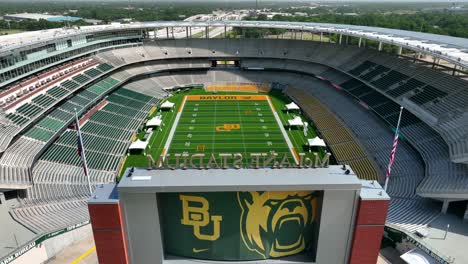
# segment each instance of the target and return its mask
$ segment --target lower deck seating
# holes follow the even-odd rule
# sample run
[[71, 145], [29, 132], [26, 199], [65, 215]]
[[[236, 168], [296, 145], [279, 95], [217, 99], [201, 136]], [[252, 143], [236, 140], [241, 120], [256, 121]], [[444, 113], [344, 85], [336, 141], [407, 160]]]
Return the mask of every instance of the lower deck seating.
[[[84, 175], [80, 160], [76, 150], [76, 130], [67, 130], [42, 154], [32, 170], [32, 177], [34, 184], [28, 188], [26, 197], [21, 200], [22, 206], [11, 211], [14, 217], [29, 227], [40, 232], [50, 231], [88, 220], [89, 218], [86, 207], [86, 200], [89, 196], [88, 184]], [[125, 154], [133, 134], [147, 115], [150, 108], [157, 104], [159, 99], [121, 88], [109, 96], [110, 100], [102, 108], [92, 115], [81, 128], [88, 165], [90, 181], [95, 189], [97, 184], [111, 182], [115, 180], [116, 171], [122, 158]], [[40, 122], [41, 126], [57, 127], [59, 120], [48, 117]], [[129, 106], [122, 104], [111, 99], [117, 96], [132, 102]]]
[[377, 170], [370, 160], [368, 160], [366, 154], [360, 145], [356, 143], [355, 139], [351, 135], [342, 123], [331, 113], [316, 99], [311, 95], [301, 90], [293, 88], [287, 88], [286, 93], [294, 99], [302, 108], [306, 115], [310, 117], [325, 140], [332, 151], [339, 164], [349, 164], [355, 170], [356, 174], [365, 179], [372, 180], [378, 180], [381, 178]]
[[[401, 125], [401, 134], [420, 154], [425, 162], [426, 168], [425, 177], [420, 179], [415, 183], [411, 183], [407, 180], [397, 179], [405, 183], [401, 185], [401, 189], [407, 187], [413, 191], [417, 186], [417, 193], [426, 196], [438, 196], [443, 193], [447, 196], [452, 195], [456, 196], [467, 192], [468, 188], [468, 165], [452, 163], [450, 159], [448, 146], [440, 135], [426, 124], [409, 111], [404, 110], [402, 116]], [[400, 109], [400, 105], [389, 99], [383, 96], [377, 97], [380, 98], [378, 104], [374, 105], [373, 97], [368, 92], [363, 96], [357, 96], [354, 89], [345, 89], [350, 93], [356, 96], [366, 104], [371, 106], [372, 110], [392, 127], [397, 125]], [[433, 92], [425, 95], [432, 99], [438, 93], [428, 86], [423, 87]], [[419, 103], [427, 102], [424, 96], [418, 96], [425, 92], [420, 92], [417, 96]], [[349, 127], [359, 123], [362, 118], [354, 118], [354, 122], [349, 124]], [[375, 93], [370, 87], [361, 84], [360, 89], [364, 90], [366, 89]], [[341, 85], [348, 86], [353, 82], [349, 81]], [[344, 105], [343, 102], [336, 107]], [[362, 123], [363, 127], [368, 123]], [[403, 163], [398, 162], [399, 166]]]
[[[410, 232], [413, 232], [425, 226], [438, 216], [440, 205], [416, 195], [416, 188], [422, 183], [425, 178], [425, 171], [423, 159], [419, 155], [404, 139], [401, 139], [398, 146], [396, 158], [392, 171], [390, 183], [388, 187], [388, 192], [391, 196], [392, 200], [387, 219], [387, 224], [393, 225]], [[389, 155], [393, 139], [393, 133], [383, 122], [343, 94], [338, 93], [335, 89], [329, 89], [325, 83], [311, 83], [303, 80], [302, 91], [318, 98], [329, 109], [334, 112], [339, 119], [351, 130], [355, 138], [361, 142], [369, 156], [373, 158], [373, 164], [377, 164], [380, 175], [384, 175], [389, 159]], [[355, 171], [365, 171], [369, 166], [361, 165], [354, 161], [349, 163]]]
[[89, 214], [87, 208], [87, 199], [71, 201], [64, 201], [56, 203], [51, 203], [18, 208], [11, 210], [12, 217], [37, 233], [40, 233], [46, 231], [54, 231], [65, 227], [84, 222], [89, 220]]
[[[146, 116], [149, 110], [156, 102], [154, 98], [125, 89], [121, 88], [117, 90], [106, 99], [107, 104], [91, 116], [87, 123], [83, 124], [83, 140], [85, 147], [88, 165], [90, 169], [109, 171], [115, 171], [122, 157], [126, 152], [129, 142], [129, 137], [123, 140], [104, 137], [98, 134], [94, 134], [93, 130], [96, 125], [105, 126], [107, 131], [115, 129], [131, 132], [135, 131], [139, 127]], [[64, 132], [42, 155], [40, 160], [76, 166], [80, 167], [80, 159], [76, 154], [76, 132], [70, 130]]]
[[[6, 150], [0, 158], [0, 172], [4, 173], [0, 178], [0, 182], [5, 183], [31, 183], [31, 169], [35, 160], [39, 154], [43, 151], [43, 147], [72, 121], [74, 117], [75, 111], [80, 115], [82, 114], [95, 103], [100, 99], [97, 93], [91, 93], [89, 86], [60, 105], [46, 116], [42, 117], [38, 122], [31, 127], [14, 143]], [[119, 82], [109, 77], [98, 83], [108, 91]], [[21, 111], [25, 114], [34, 110], [32, 108], [24, 106]], [[76, 150], [71, 149], [69, 153], [76, 153]], [[93, 94], [92, 99], [88, 99], [90, 94]], [[64, 89], [56, 86], [54, 89]]]

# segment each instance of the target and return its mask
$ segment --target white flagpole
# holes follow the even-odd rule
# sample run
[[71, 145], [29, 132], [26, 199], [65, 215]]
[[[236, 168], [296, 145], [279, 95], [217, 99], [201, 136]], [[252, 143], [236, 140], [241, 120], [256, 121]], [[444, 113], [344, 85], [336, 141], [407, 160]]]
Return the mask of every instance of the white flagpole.
[[87, 165], [85, 154], [85, 151], [82, 139], [81, 134], [78, 117], [77, 114], [76, 109], [75, 107], [75, 112], [76, 126], [78, 139], [80, 140], [81, 148], [81, 158], [83, 163], [83, 167], [84, 167], [89, 189], [90, 195], [91, 197], [92, 193], [92, 189], [90, 179], [89, 171]]
[[395, 134], [392, 150], [392, 154], [390, 158], [390, 161], [388, 165], [386, 177], [385, 181], [384, 190], [387, 191], [388, 184], [390, 176], [391, 170], [391, 169], [396, 151], [395, 139], [397, 139], [399, 132], [399, 128], [402, 116], [403, 110], [404, 109], [403, 106], [401, 106], [398, 120], [396, 129]]

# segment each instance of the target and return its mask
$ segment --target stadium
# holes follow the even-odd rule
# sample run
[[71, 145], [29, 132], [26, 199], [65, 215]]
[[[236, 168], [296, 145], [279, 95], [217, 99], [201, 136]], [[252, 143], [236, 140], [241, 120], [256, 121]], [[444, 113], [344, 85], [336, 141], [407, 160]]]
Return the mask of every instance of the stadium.
[[[126, 247], [130, 255], [122, 257], [132, 263], [144, 263], [137, 255], [150, 254], [134, 249], [146, 244], [130, 243], [128, 236], [145, 232], [128, 224], [151, 224], [138, 219], [131, 206], [131, 191], [146, 192], [144, 179], [152, 178], [147, 188], [158, 198], [160, 229], [161, 255], [168, 254], [201, 260], [251, 260], [280, 258], [310, 249], [313, 256], [303, 263], [375, 263], [379, 247], [369, 246], [370, 257], [363, 262], [352, 258], [359, 242], [381, 241], [382, 235], [405, 251], [418, 250], [440, 263], [466, 263], [462, 245], [468, 241], [468, 233], [462, 222], [468, 220], [468, 84], [465, 73], [468, 68], [468, 39], [414, 32], [358, 26], [291, 22], [208, 21], [204, 22], [154, 22], [56, 29], [0, 37], [0, 213], [2, 245], [0, 263], [14, 263], [34, 251], [43, 251], [44, 262], [85, 234], [94, 232], [99, 259], [107, 252], [97, 240], [99, 219], [113, 210], [96, 211], [96, 205], [114, 202], [121, 203], [125, 216], [117, 216], [122, 222], [121, 246]], [[233, 248], [229, 251], [231, 240], [210, 254], [195, 256], [177, 246], [178, 239], [186, 235], [181, 227], [169, 225], [172, 216], [182, 218], [170, 205], [194, 199], [201, 204], [224, 201], [224, 211], [238, 201], [241, 216], [243, 191], [271, 192], [270, 197], [295, 197], [304, 208], [309, 200], [322, 222], [305, 224], [306, 214], [296, 219], [305, 230], [299, 231], [289, 218], [277, 220], [284, 223], [286, 232], [311, 232], [313, 240], [301, 242], [288, 237], [253, 242], [243, 238], [250, 251]], [[358, 205], [355, 195], [387, 196], [380, 188], [385, 182], [396, 130], [400, 138], [386, 192], [390, 198], [388, 210], [369, 209], [385, 216], [378, 238], [356, 237], [358, 206], [341, 218], [332, 211]], [[233, 28], [277, 28], [293, 32], [292, 38], [228, 38], [226, 30]], [[347, 226], [340, 252], [332, 252], [343, 259], [331, 261], [325, 257], [326, 247], [336, 242], [324, 239], [322, 235], [339, 236], [323, 224], [324, 219]], [[239, 178], [238, 184], [206, 181], [206, 176], [214, 172]], [[427, 233], [444, 232], [448, 223], [452, 228], [446, 241], [426, 240]], [[329, 180], [321, 183], [303, 181], [295, 176], [310, 173]], [[82, 134], [81, 145], [86, 156], [86, 178], [77, 145], [77, 129]], [[209, 241], [218, 239], [215, 228], [197, 234]], [[342, 188], [343, 194], [335, 197], [342, 202], [328, 206], [335, 188]], [[381, 192], [369, 194], [360, 189], [372, 184]], [[317, 40], [303, 40], [304, 32], [316, 33]], [[211, 27], [222, 31], [221, 37], [210, 38]], [[273, 182], [283, 172], [294, 180]], [[206, 193], [202, 201], [182, 194]], [[158, 177], [166, 179], [169, 189], [174, 183], [174, 191], [167, 191]], [[186, 219], [185, 225], [193, 229], [200, 224]], [[268, 243], [277, 245], [267, 252], [261, 248]], [[192, 32], [206, 32], [201, 38], [192, 38]], [[168, 259], [157, 263], [182, 263]], [[201, 181], [183, 180], [191, 176]], [[285, 247], [295, 249], [282, 254]], [[280, 263], [295, 263], [293, 258]], [[93, 229], [89, 226], [91, 214]]]

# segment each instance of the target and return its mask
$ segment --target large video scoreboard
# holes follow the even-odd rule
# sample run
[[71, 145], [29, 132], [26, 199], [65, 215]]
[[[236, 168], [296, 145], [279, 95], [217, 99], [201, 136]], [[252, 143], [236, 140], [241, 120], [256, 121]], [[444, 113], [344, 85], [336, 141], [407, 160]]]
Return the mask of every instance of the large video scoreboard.
[[276, 258], [294, 255], [300, 253], [307, 253], [311, 258], [315, 258], [317, 233], [319, 229], [319, 219], [322, 196], [322, 191], [240, 191], [235, 192], [177, 193], [160, 193], [157, 197], [160, 208], [161, 229], [169, 231], [163, 233], [163, 244], [165, 253], [184, 257], [215, 260], [233, 260], [237, 261]]
[[[104, 198], [108, 195], [97, 189], [95, 198], [89, 201], [90, 212], [99, 260], [129, 263], [199, 263], [203, 261], [230, 261], [234, 263], [253, 261], [260, 263], [274, 259], [276, 263], [372, 263], [376, 259], [385, 220], [388, 197], [378, 184], [359, 180], [353, 172], [341, 166], [330, 166], [326, 168], [280, 169], [263, 168], [255, 169], [200, 169], [172, 170], [164, 169], [127, 171], [118, 186], [113, 189], [116, 214], [120, 224], [111, 223], [121, 238], [113, 237], [114, 244], [109, 244], [108, 233], [99, 227], [110, 218], [102, 206], [109, 206], [109, 201]], [[373, 229], [376, 249], [370, 248], [370, 262], [363, 261], [361, 254], [368, 256], [369, 246], [360, 246], [359, 233], [369, 235], [367, 230], [360, 226]], [[376, 213], [374, 199], [386, 204]], [[122, 248], [125, 254], [118, 256], [116, 248]], [[371, 200], [370, 208], [363, 200]], [[351, 261], [353, 256], [360, 261]], [[378, 215], [379, 221], [373, 220]]]

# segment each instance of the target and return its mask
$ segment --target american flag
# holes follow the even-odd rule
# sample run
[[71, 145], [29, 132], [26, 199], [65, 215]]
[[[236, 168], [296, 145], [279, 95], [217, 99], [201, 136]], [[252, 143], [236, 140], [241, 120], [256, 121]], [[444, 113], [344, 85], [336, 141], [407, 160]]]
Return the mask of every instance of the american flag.
[[390, 157], [390, 161], [388, 166], [386, 176], [387, 178], [390, 177], [391, 169], [394, 162], [396, 150], [397, 148], [399, 137], [399, 129], [397, 128], [395, 136], [393, 143], [392, 149]]
[[390, 176], [393, 163], [394, 163], [396, 151], [399, 139], [399, 129], [402, 115], [403, 111], [403, 107], [401, 107], [397, 125], [393, 142], [392, 150], [391, 152], [389, 164], [387, 169], [385, 183], [384, 188], [385, 192], [387, 189]]

